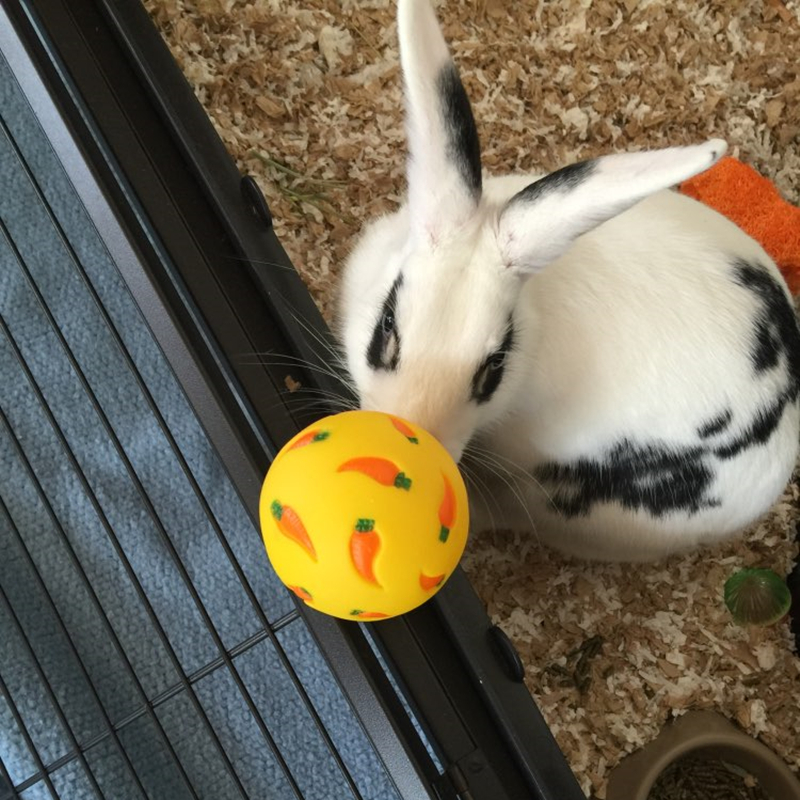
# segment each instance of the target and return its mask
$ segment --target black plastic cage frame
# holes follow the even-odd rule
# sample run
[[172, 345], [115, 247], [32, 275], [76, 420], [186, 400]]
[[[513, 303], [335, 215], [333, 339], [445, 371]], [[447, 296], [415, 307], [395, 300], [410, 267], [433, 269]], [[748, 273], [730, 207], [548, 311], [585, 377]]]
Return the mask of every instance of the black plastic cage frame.
[[[244, 367], [234, 356], [246, 352], [274, 351], [327, 367], [323, 344], [329, 335], [316, 307], [272, 232], [269, 210], [254, 181], [240, 174], [138, 0], [2, 0], [0, 7], [0, 49], [107, 244], [114, 253], [126, 281], [253, 519], [257, 521], [260, 481], [280, 445], [314, 418], [293, 396], [289, 404], [282, 370], [264, 365]], [[370, 625], [333, 620], [301, 606], [292, 615], [302, 614], [402, 797], [417, 800], [424, 798], [575, 800], [584, 797], [522, 680], [523, 669], [509, 641], [489, 620], [463, 572], [458, 571], [432, 601], [407, 616]], [[312, 369], [295, 370], [302, 386], [345, 391], [335, 380]], [[35, 779], [49, 786], [49, 774], [60, 766], [38, 760]], [[81, 760], [90, 742], [74, 741], [70, 758]], [[414, 722], [421, 726], [441, 765], [440, 772]], [[144, 699], [140, 713], [152, 715], [158, 699]], [[264, 620], [264, 637], [272, 636], [281, 623]], [[219, 642], [220, 659], [229, 665], [232, 654]], [[0, 799], [23, 796], [18, 788]], [[261, 719], [262, 735], [271, 736]]]

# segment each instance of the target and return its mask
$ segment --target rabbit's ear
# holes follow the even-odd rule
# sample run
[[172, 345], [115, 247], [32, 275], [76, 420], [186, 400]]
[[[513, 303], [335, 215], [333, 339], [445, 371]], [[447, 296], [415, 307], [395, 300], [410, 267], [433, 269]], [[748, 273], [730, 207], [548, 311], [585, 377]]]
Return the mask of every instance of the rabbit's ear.
[[482, 188], [479, 140], [469, 101], [451, 57], [429, 0], [398, 0], [398, 28], [406, 104], [406, 123], [409, 151], [407, 173], [412, 231], [433, 244], [472, 216], [479, 202]]
[[498, 224], [498, 240], [504, 265], [523, 275], [539, 271], [562, 255], [576, 238], [656, 192], [673, 186], [711, 167], [728, 148], [724, 141], [716, 139], [699, 145], [633, 153], [611, 155], [565, 167], [531, 184], [510, 199], [501, 212]]

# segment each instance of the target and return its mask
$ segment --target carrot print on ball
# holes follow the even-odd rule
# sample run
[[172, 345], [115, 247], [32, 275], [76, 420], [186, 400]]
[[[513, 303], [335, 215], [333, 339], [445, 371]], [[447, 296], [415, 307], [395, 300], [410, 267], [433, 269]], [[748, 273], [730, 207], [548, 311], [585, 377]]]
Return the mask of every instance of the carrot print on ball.
[[395, 463], [387, 459], [378, 457], [358, 457], [345, 462], [339, 466], [337, 472], [355, 471], [363, 474], [383, 485], [407, 490], [411, 488], [412, 481], [399, 469]]
[[429, 591], [441, 585], [445, 578], [445, 573], [437, 576], [428, 576], [421, 572], [419, 581], [421, 588], [425, 591]]
[[314, 561], [317, 561], [317, 555], [313, 544], [298, 514], [290, 507], [286, 505], [282, 505], [278, 500], [274, 500], [271, 505], [271, 511], [272, 515], [276, 521], [279, 529], [283, 534], [297, 543], [307, 552]]
[[350, 553], [352, 561], [358, 573], [366, 580], [376, 586], [380, 585], [374, 573], [374, 562], [381, 544], [379, 535], [374, 529], [374, 521], [370, 519], [358, 519], [350, 539]]
[[419, 444], [419, 440], [412, 428], [402, 420], [395, 417], [390, 417], [391, 422], [396, 429], [408, 439], [408, 441], [414, 444]]
[[354, 610], [350, 612], [350, 616], [354, 617], [360, 620], [374, 620], [387, 618], [390, 615], [380, 612], [372, 612], [360, 610]]
[[307, 590], [302, 587], [298, 586], [288, 586], [289, 589], [298, 597], [306, 602], [313, 602], [313, 597]]
[[330, 431], [315, 429], [309, 431], [298, 438], [287, 450], [294, 450], [308, 445], [314, 443], [324, 441], [330, 437]]
[[439, 516], [440, 526], [439, 539], [442, 543], [446, 543], [455, 520], [456, 506], [456, 500], [454, 491], [450, 482], [446, 476], [442, 474], [444, 485], [444, 495], [439, 510]]

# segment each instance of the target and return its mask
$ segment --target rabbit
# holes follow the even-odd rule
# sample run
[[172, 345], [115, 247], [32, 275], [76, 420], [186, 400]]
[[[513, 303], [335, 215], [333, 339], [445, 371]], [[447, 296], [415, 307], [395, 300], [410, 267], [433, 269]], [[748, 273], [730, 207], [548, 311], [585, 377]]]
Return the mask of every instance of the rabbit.
[[338, 302], [339, 336], [361, 408], [396, 414], [432, 432], [462, 465], [470, 487], [471, 531], [494, 527], [534, 531], [543, 542], [581, 559], [643, 562], [733, 536], [768, 511], [787, 484], [797, 456], [800, 415], [800, 335], [787, 285], [762, 247], [725, 217], [671, 188], [715, 164], [727, 147], [721, 140], [645, 152], [613, 154], [567, 166], [550, 174], [482, 178], [478, 137], [470, 104], [428, 0], [398, 0], [398, 30], [406, 106], [408, 198], [401, 209], [366, 225], [344, 266]]

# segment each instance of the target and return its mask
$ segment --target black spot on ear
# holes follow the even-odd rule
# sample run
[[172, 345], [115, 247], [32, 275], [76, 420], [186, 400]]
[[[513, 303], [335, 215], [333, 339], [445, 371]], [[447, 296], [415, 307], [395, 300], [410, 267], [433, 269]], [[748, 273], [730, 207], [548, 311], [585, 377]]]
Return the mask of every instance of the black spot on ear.
[[475, 198], [480, 195], [482, 187], [480, 144], [476, 126], [469, 100], [454, 64], [450, 62], [440, 72], [437, 83], [441, 102], [442, 113], [449, 140], [447, 155], [456, 164], [464, 182]]
[[702, 425], [698, 429], [698, 434], [701, 439], [709, 438], [723, 432], [730, 424], [732, 420], [732, 411], [729, 409], [726, 410]]
[[657, 442], [643, 444], [624, 439], [609, 449], [602, 459], [580, 459], [567, 464], [547, 463], [535, 469], [534, 474], [548, 491], [554, 509], [566, 517], [587, 516], [596, 504], [617, 502], [627, 509], [646, 511], [657, 518], [673, 512], [697, 513], [700, 509], [718, 506], [720, 501], [708, 495], [714, 477], [707, 451], [704, 447], [673, 448]]
[[509, 204], [517, 202], [533, 203], [554, 192], [568, 192], [580, 185], [596, 170], [597, 164], [596, 160], [588, 160], [569, 165], [549, 174], [529, 185], [518, 193], [510, 200]]
[[751, 292], [758, 299], [758, 308], [753, 320], [751, 358], [756, 374], [777, 368], [783, 360], [789, 384], [796, 396], [800, 388], [800, 336], [795, 313], [781, 285], [762, 265], [738, 259], [734, 261], [734, 281]]
[[367, 349], [367, 363], [374, 370], [396, 370], [399, 363], [401, 339], [396, 320], [397, 294], [403, 282], [403, 277], [401, 273], [394, 282], [384, 302], [377, 322]]

